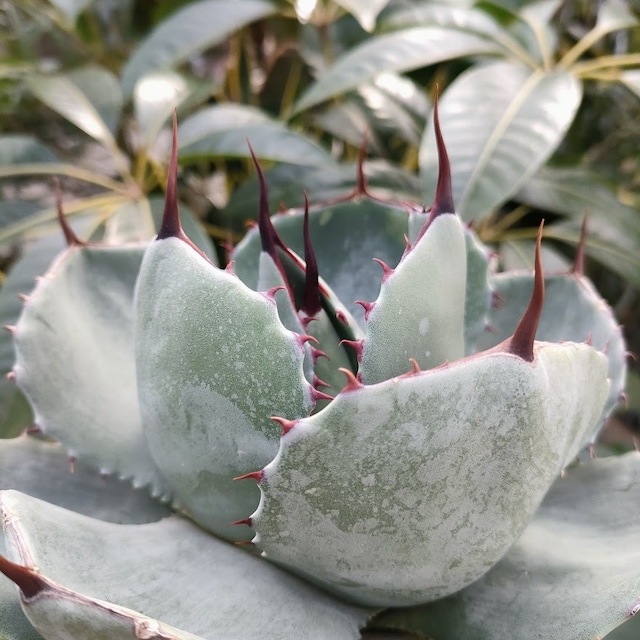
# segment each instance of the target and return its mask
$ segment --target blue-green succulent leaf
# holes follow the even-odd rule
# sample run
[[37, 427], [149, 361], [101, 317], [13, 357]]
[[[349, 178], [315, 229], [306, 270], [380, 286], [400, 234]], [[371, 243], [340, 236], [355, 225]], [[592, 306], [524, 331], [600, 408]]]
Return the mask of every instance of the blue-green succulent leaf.
[[321, 413], [296, 422], [283, 437], [277, 458], [264, 469], [260, 482], [262, 501], [252, 520], [257, 533], [254, 541], [267, 557], [357, 602], [381, 606], [406, 605], [438, 599], [469, 585], [495, 564], [522, 533], [571, 451], [585, 438], [600, 414], [608, 392], [605, 357], [588, 345], [536, 343], [532, 363], [505, 352], [485, 353], [447, 366], [365, 387], [354, 381]]
[[0, 499], [10, 559], [26, 568], [37, 567], [38, 584], [33, 595], [22, 599], [23, 608], [32, 623], [47, 640], [138, 640], [145, 638], [252, 640], [279, 638], [286, 640], [354, 640], [372, 611], [343, 604], [252, 555], [212, 537], [188, 521], [174, 516], [155, 523], [139, 525], [121, 525], [103, 522], [65, 510], [14, 491], [4, 491]]
[[248, 516], [259, 502], [259, 492], [249, 482], [234, 482], [233, 478], [259, 469], [272, 459], [277, 450], [280, 427], [271, 420], [272, 416], [294, 419], [308, 414], [313, 406], [313, 392], [303, 373], [303, 351], [299, 338], [282, 327], [273, 299], [249, 289], [234, 275], [216, 268], [180, 238], [168, 237], [154, 242], [148, 250], [141, 269], [137, 287], [136, 358], [138, 386], [144, 428], [153, 458], [170, 484], [179, 505], [202, 526], [224, 537], [242, 539], [244, 527], [230, 524]]

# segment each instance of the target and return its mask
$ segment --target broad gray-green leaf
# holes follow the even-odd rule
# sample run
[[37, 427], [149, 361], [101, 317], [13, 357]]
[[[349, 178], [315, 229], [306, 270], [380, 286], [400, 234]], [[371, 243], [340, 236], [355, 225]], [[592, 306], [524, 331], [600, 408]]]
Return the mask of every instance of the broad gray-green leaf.
[[630, 453], [624, 456], [592, 461], [569, 469], [566, 476], [555, 483], [533, 521], [505, 558], [475, 584], [444, 600], [414, 609], [400, 610], [384, 615], [380, 621], [384, 626], [416, 630], [435, 640], [494, 640], [498, 639], [523, 640], [542, 638], [549, 640], [583, 640], [587, 638], [601, 638], [619, 625], [625, 623], [611, 638], [634, 638], [638, 635], [622, 635], [629, 624], [629, 632], [637, 629], [637, 619], [626, 623], [640, 592], [640, 552], [637, 544], [640, 528], [637, 505], [640, 499], [640, 454]]
[[[516, 62], [502, 61], [474, 67], [460, 75], [442, 95], [439, 105], [439, 116], [451, 164], [454, 199], [460, 215], [465, 221], [481, 218], [518, 191], [522, 184], [539, 169], [560, 143], [573, 119], [582, 97], [581, 84], [567, 72], [532, 70]], [[420, 152], [420, 169], [427, 197], [434, 193], [437, 175], [437, 154], [433, 126], [429, 126], [424, 136]]]
[[454, 213], [446, 213], [435, 218], [415, 245], [406, 253], [397, 267], [383, 282], [379, 296], [368, 316], [360, 373], [365, 384], [374, 384], [405, 373], [411, 369], [410, 359], [414, 359], [421, 369], [429, 369], [462, 358], [464, 354], [464, 324], [467, 264], [467, 254], [463, 224]]
[[17, 490], [53, 504], [102, 520], [115, 523], [138, 524], [159, 520], [170, 513], [167, 508], [149, 496], [144, 490], [134, 489], [129, 482], [102, 475], [81, 461], [75, 462], [71, 468], [67, 453], [60, 444], [24, 435], [18, 438], [0, 441], [0, 488]]
[[50, 163], [57, 162], [56, 156], [46, 147], [31, 136], [15, 134], [0, 136], [0, 166], [5, 166], [9, 167], [13, 165], [39, 163]]
[[308, 165], [332, 165], [334, 161], [329, 153], [312, 140], [287, 128], [284, 124], [270, 118], [263, 112], [255, 108], [238, 104], [223, 104], [202, 109], [182, 122], [179, 128], [180, 147], [179, 152], [181, 161], [188, 162], [203, 158], [228, 157], [250, 158], [248, 140], [258, 158]]
[[267, 558], [298, 572], [356, 602], [382, 606], [405, 605], [438, 599], [469, 585], [495, 564], [522, 533], [577, 442], [584, 441], [600, 414], [608, 391], [606, 358], [588, 345], [536, 343], [533, 363], [505, 353], [487, 353], [437, 369], [343, 392], [318, 414], [299, 421], [283, 436], [277, 458], [265, 468], [260, 484], [263, 494], [259, 509], [251, 518], [257, 533], [254, 541]]
[[384, 7], [388, 4], [389, 0], [336, 0], [336, 2], [354, 16], [365, 30], [370, 32], [374, 30], [377, 16]]
[[320, 77], [302, 97], [294, 107], [294, 112], [300, 112], [335, 96], [357, 87], [383, 72], [403, 72], [457, 58], [481, 54], [495, 54], [500, 52], [500, 47], [486, 38], [453, 27], [426, 26], [409, 28], [369, 38], [366, 42], [346, 54]]
[[623, 0], [604, 0], [599, 9], [595, 28], [603, 35], [617, 30], [634, 27], [638, 24], [638, 19], [631, 10], [628, 3]]
[[61, 441], [70, 455], [108, 474], [115, 473], [125, 478], [132, 478], [136, 486], [151, 485], [155, 494], [167, 489], [148, 453], [140, 420], [136, 388], [133, 334], [134, 309], [133, 304], [134, 289], [144, 250], [142, 246], [102, 247], [74, 247], [66, 250], [37, 285], [25, 306], [15, 331], [16, 361], [14, 368], [17, 383], [32, 403], [36, 424], [46, 433]]
[[247, 529], [230, 523], [248, 517], [258, 503], [259, 493], [251, 482], [237, 482], [232, 478], [257, 470], [269, 462], [277, 451], [280, 427], [271, 420], [272, 415], [293, 419], [308, 414], [312, 407], [311, 389], [303, 374], [303, 350], [295, 337], [282, 326], [274, 303], [263, 295], [250, 290], [235, 276], [211, 265], [188, 244], [177, 238], [166, 238], [152, 243], [145, 257], [137, 284], [136, 355], [138, 389], [144, 427], [152, 456], [167, 479], [180, 505], [204, 527], [226, 538], [241, 539], [249, 534]]
[[[24, 243], [21, 255], [12, 266], [4, 281], [0, 290], [0, 326], [16, 325], [24, 304], [19, 296], [28, 296], [34, 287], [37, 278], [45, 273], [57, 254], [64, 250], [64, 241], [57, 228], [55, 233], [49, 233], [35, 240]], [[33, 424], [33, 414], [28, 403], [14, 381], [7, 379], [5, 374], [12, 369], [15, 359], [12, 334], [4, 330], [0, 335], [0, 437], [13, 437]], [[94, 216], [77, 219], [72, 220], [72, 227], [79, 233], [95, 223]]]
[[8, 491], [0, 494], [10, 556], [24, 566], [36, 566], [47, 585], [41, 593], [23, 602], [26, 613], [47, 640], [76, 640], [160, 638], [218, 638], [226, 640], [260, 640], [267, 638], [322, 640], [355, 640], [371, 611], [342, 604], [252, 555], [218, 540], [187, 521], [176, 517], [145, 525], [120, 525], [102, 522], [53, 506], [17, 492]]
[[[555, 343], [565, 341], [581, 342], [588, 341], [597, 349], [605, 352], [608, 362], [608, 376], [610, 380], [609, 396], [600, 420], [594, 423], [591, 437], [593, 441], [609, 413], [619, 402], [625, 386], [626, 372], [626, 348], [621, 328], [607, 303], [602, 299], [588, 279], [569, 273], [545, 276], [545, 301], [536, 335], [537, 339]], [[528, 303], [533, 285], [533, 273], [509, 272], [495, 275], [491, 279], [492, 287], [500, 302], [490, 310], [488, 321], [489, 330], [478, 341], [478, 349], [488, 349], [501, 342], [513, 333]], [[570, 455], [577, 455], [577, 450]]]
[[[404, 235], [407, 229], [407, 212], [400, 207], [385, 204], [365, 198], [310, 210], [310, 232], [314, 244], [320, 275], [324, 279], [353, 316], [363, 325], [363, 315], [361, 307], [355, 304], [356, 300], [373, 301], [379, 294], [381, 278], [380, 267], [373, 262], [373, 258], [381, 259], [392, 267], [396, 265], [404, 249]], [[234, 251], [234, 265], [236, 273], [251, 288], [256, 288], [260, 245], [257, 230], [251, 230]], [[304, 253], [302, 233], [302, 211], [290, 215], [277, 215], [272, 218], [274, 226], [288, 247], [300, 255]]]
[[190, 4], [171, 15], [153, 30], [149, 36], [135, 50], [124, 67], [122, 78], [123, 91], [127, 97], [131, 96], [137, 81], [149, 73], [174, 67], [186, 60], [191, 56], [224, 40], [234, 32], [252, 22], [265, 17], [277, 10], [276, 4], [267, 0], [235, 0], [232, 4], [225, 0], [202, 0]]

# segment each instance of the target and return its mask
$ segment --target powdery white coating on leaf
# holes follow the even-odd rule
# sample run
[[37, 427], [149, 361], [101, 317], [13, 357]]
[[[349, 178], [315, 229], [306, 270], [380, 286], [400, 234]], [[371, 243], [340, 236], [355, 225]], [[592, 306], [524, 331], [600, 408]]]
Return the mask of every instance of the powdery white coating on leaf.
[[144, 251], [144, 246], [112, 247], [74, 247], [64, 252], [40, 281], [25, 306], [15, 334], [16, 358], [16, 380], [31, 402], [37, 423], [43, 432], [61, 441], [70, 454], [107, 473], [115, 473], [124, 478], [132, 478], [136, 486], [151, 485], [155, 493], [166, 492], [166, 486], [148, 453], [139, 415], [133, 347], [134, 319], [133, 299], [136, 279]]
[[188, 521], [174, 516], [148, 525], [119, 525], [101, 522], [54, 506], [17, 492], [5, 491], [0, 494], [0, 505], [7, 528], [8, 547], [12, 558], [23, 565], [36, 566], [45, 579], [51, 581], [51, 590], [24, 603], [26, 613], [47, 640], [135, 640], [135, 630], [143, 632], [158, 628], [162, 638], [180, 640], [212, 639], [237, 640], [293, 639], [318, 640], [355, 640], [371, 611], [340, 603], [310, 586], [230, 544], [222, 542]]
[[509, 354], [488, 354], [415, 376], [395, 379], [340, 395], [321, 413], [301, 421], [283, 440], [277, 457], [265, 470], [262, 501], [253, 518], [259, 548], [270, 558], [357, 602], [383, 606], [404, 605], [438, 599], [471, 583], [498, 561], [524, 529], [561, 467], [569, 449], [588, 432], [601, 409], [608, 390], [604, 357], [586, 345], [536, 345], [536, 360], [531, 364]]
[[429, 228], [418, 242], [404, 257], [394, 272], [382, 285], [379, 297], [369, 316], [361, 366], [362, 380], [369, 385], [406, 373], [410, 367], [409, 358], [415, 358], [422, 369], [429, 369], [448, 361], [456, 361], [464, 355], [464, 331], [466, 272], [466, 252], [464, 230], [460, 221], [455, 215], [443, 215], [434, 219]]
[[171, 238], [154, 242], [145, 258], [138, 283], [136, 353], [139, 392], [145, 430], [153, 457], [172, 487], [181, 506], [203, 526], [224, 537], [242, 539], [249, 535], [249, 530], [229, 523], [248, 517], [259, 501], [259, 492], [253, 483], [232, 481], [233, 477], [260, 469], [271, 460], [277, 451], [281, 428], [270, 419], [273, 415], [294, 419], [308, 414], [312, 405], [310, 387], [303, 375], [303, 351], [293, 334], [284, 329], [278, 318], [276, 307], [261, 294], [251, 291], [237, 277], [211, 266], [182, 241]]

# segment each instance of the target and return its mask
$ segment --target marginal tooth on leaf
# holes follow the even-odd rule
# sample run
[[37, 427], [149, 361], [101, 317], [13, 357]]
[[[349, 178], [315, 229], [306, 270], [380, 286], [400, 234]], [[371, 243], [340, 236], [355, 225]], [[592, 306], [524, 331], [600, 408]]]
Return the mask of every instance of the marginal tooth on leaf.
[[329, 361], [329, 356], [323, 351], [315, 347], [311, 346], [310, 348], [311, 352], [311, 354], [314, 364], [320, 357], [325, 358]]
[[299, 317], [300, 319], [301, 324], [304, 330], [307, 330], [308, 325], [317, 320], [317, 317], [305, 316], [301, 316], [303, 317]]
[[368, 302], [359, 300], [354, 302], [357, 304], [361, 306], [364, 310], [364, 317], [365, 321], [368, 321], [369, 317], [370, 314], [375, 306], [375, 302]]
[[601, 351], [604, 355], [607, 355], [609, 351], [610, 347], [610, 340], [607, 340], [604, 346]]
[[626, 409], [627, 407], [628, 409], [628, 396], [626, 392], [625, 391], [621, 391], [618, 396], [618, 401], [623, 403]]
[[320, 387], [325, 387], [327, 388], [332, 386], [328, 383], [321, 379], [314, 372], [313, 376], [313, 380], [312, 384], [316, 389]]
[[337, 320], [346, 326], [348, 326], [349, 322], [346, 315], [342, 310], [338, 309], [335, 313], [335, 316]]
[[340, 341], [339, 345], [346, 345], [354, 349], [356, 353], [359, 363], [361, 360], [364, 348], [364, 339], [352, 340], [345, 339]]
[[496, 291], [491, 291], [491, 304], [492, 308], [501, 309], [505, 306], [505, 299], [503, 295]]
[[308, 334], [296, 334], [296, 338], [299, 344], [302, 346], [309, 342], [314, 342], [312, 343], [318, 344], [318, 340], [312, 335]]
[[305, 281], [303, 299], [300, 309], [310, 317], [315, 316], [322, 308], [317, 260], [311, 240], [309, 228], [309, 205], [307, 193], [304, 190], [304, 207], [303, 235], [305, 268]]
[[492, 325], [488, 323], [484, 325], [484, 331], [488, 333], [494, 333], [497, 331], [496, 330], [495, 326]]
[[13, 335], [16, 331], [16, 326], [14, 325], [5, 325], [4, 324], [3, 329]]
[[11, 370], [12, 371], [7, 372], [5, 376], [7, 380], [11, 380], [9, 381], [15, 380], [16, 376], [15, 371]]
[[394, 269], [390, 268], [383, 260], [376, 258], [372, 259], [382, 267], [383, 271], [382, 283], [386, 282], [390, 276], [394, 273]]
[[588, 216], [585, 215], [582, 222], [579, 242], [577, 246], [573, 264], [569, 272], [578, 277], [584, 276], [585, 249], [587, 233], [587, 226]]
[[411, 249], [412, 247], [411, 243], [407, 234], [404, 234], [404, 241], [405, 243], [404, 254], [408, 253]]
[[22, 302], [26, 304], [27, 303], [29, 302], [30, 297], [26, 294], [19, 293], [17, 296]]
[[69, 224], [63, 211], [62, 195], [59, 180], [54, 177], [54, 181], [57, 215], [59, 224], [63, 232], [66, 242], [69, 247], [76, 246], [86, 246], [86, 243], [79, 239], [72, 228]]
[[318, 402], [320, 400], [328, 400], [330, 401], [334, 399], [334, 397], [317, 389], [312, 387], [311, 390], [311, 396], [314, 403]]
[[41, 575], [34, 569], [22, 566], [12, 562], [0, 554], [0, 572], [16, 584], [26, 599], [33, 598], [43, 591], [48, 590], [48, 584]]
[[254, 542], [251, 540], [248, 540], [244, 541], [236, 541], [233, 543], [237, 546], [250, 546], [254, 545]]
[[585, 344], [592, 346], [592, 341], [593, 343], [592, 336], [592, 332], [590, 331], [587, 336], [585, 340]]
[[232, 525], [245, 525], [251, 527], [252, 527], [252, 519], [253, 518], [250, 517], [242, 519], [229, 523]]
[[626, 352], [625, 350], [625, 358], [629, 358], [633, 360], [634, 362], [637, 361], [637, 357], [635, 353], [627, 350]]
[[282, 417], [272, 416], [271, 420], [280, 424], [282, 431], [282, 436], [286, 435], [291, 429], [295, 426], [296, 422], [295, 420], [289, 420]]
[[235, 477], [234, 476], [233, 480], [240, 480], [251, 479], [255, 480], [259, 484], [260, 484], [264, 476], [263, 470], [259, 470]]
[[344, 368], [338, 368], [338, 370], [344, 374], [347, 379], [347, 383], [343, 388], [341, 392], [342, 393], [359, 390], [364, 387], [363, 383], [357, 379], [351, 370]]
[[286, 291], [286, 288], [282, 285], [277, 285], [269, 289], [261, 292], [258, 292], [272, 304], [276, 304], [275, 298], [275, 294], [279, 291]]
[[416, 359], [414, 358], [409, 358], [409, 360], [412, 366], [412, 369], [406, 374], [404, 375], [410, 376], [419, 374], [421, 371], [420, 367]]
[[545, 287], [541, 259], [541, 243], [544, 220], [540, 225], [538, 232], [536, 245], [534, 285], [530, 301], [520, 321], [508, 343], [508, 352], [530, 362], [534, 359], [533, 347], [536, 333], [544, 302]]
[[38, 424], [34, 424], [32, 425], [25, 430], [29, 434], [38, 434], [42, 433], [42, 429], [41, 428]]
[[224, 271], [230, 274], [235, 275], [234, 265], [234, 261], [233, 260], [229, 260], [226, 265], [224, 269]]
[[70, 456], [68, 459], [69, 473], [74, 474], [75, 472], [75, 467], [76, 459], [74, 456]]

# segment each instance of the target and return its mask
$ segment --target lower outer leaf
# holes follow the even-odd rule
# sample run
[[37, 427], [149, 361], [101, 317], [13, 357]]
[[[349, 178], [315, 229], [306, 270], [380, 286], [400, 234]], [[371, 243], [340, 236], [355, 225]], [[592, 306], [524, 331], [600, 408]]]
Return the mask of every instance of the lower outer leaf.
[[601, 638], [617, 626], [623, 625], [606, 638], [637, 638], [639, 617], [629, 622], [630, 614], [640, 595], [640, 553], [637, 542], [640, 535], [640, 518], [637, 507], [640, 500], [640, 454], [633, 452], [624, 456], [597, 460], [573, 468], [553, 486], [532, 523], [504, 559], [476, 583], [449, 598], [428, 605], [384, 614], [375, 625], [414, 630], [436, 640], [534, 640], [579, 640]]
[[173, 517], [145, 525], [120, 525], [94, 520], [13, 491], [0, 493], [0, 503], [11, 558], [23, 566], [35, 567], [48, 584], [31, 598], [23, 598], [23, 606], [31, 621], [47, 640], [103, 640], [145, 638], [161, 640], [206, 638], [210, 640], [300, 640], [354, 640], [359, 636], [358, 629], [374, 612], [341, 603], [256, 557], [209, 535], [185, 519]]
[[449, 366], [341, 393], [329, 406], [314, 416], [301, 420], [283, 437], [277, 458], [263, 470], [261, 506], [252, 517], [257, 534], [253, 541], [272, 560], [302, 574], [353, 601], [375, 606], [400, 606], [437, 599], [465, 587], [496, 563], [523, 531], [575, 443], [583, 441], [601, 411], [607, 393], [606, 358], [587, 345], [537, 343], [533, 364], [508, 354], [488, 353]]

